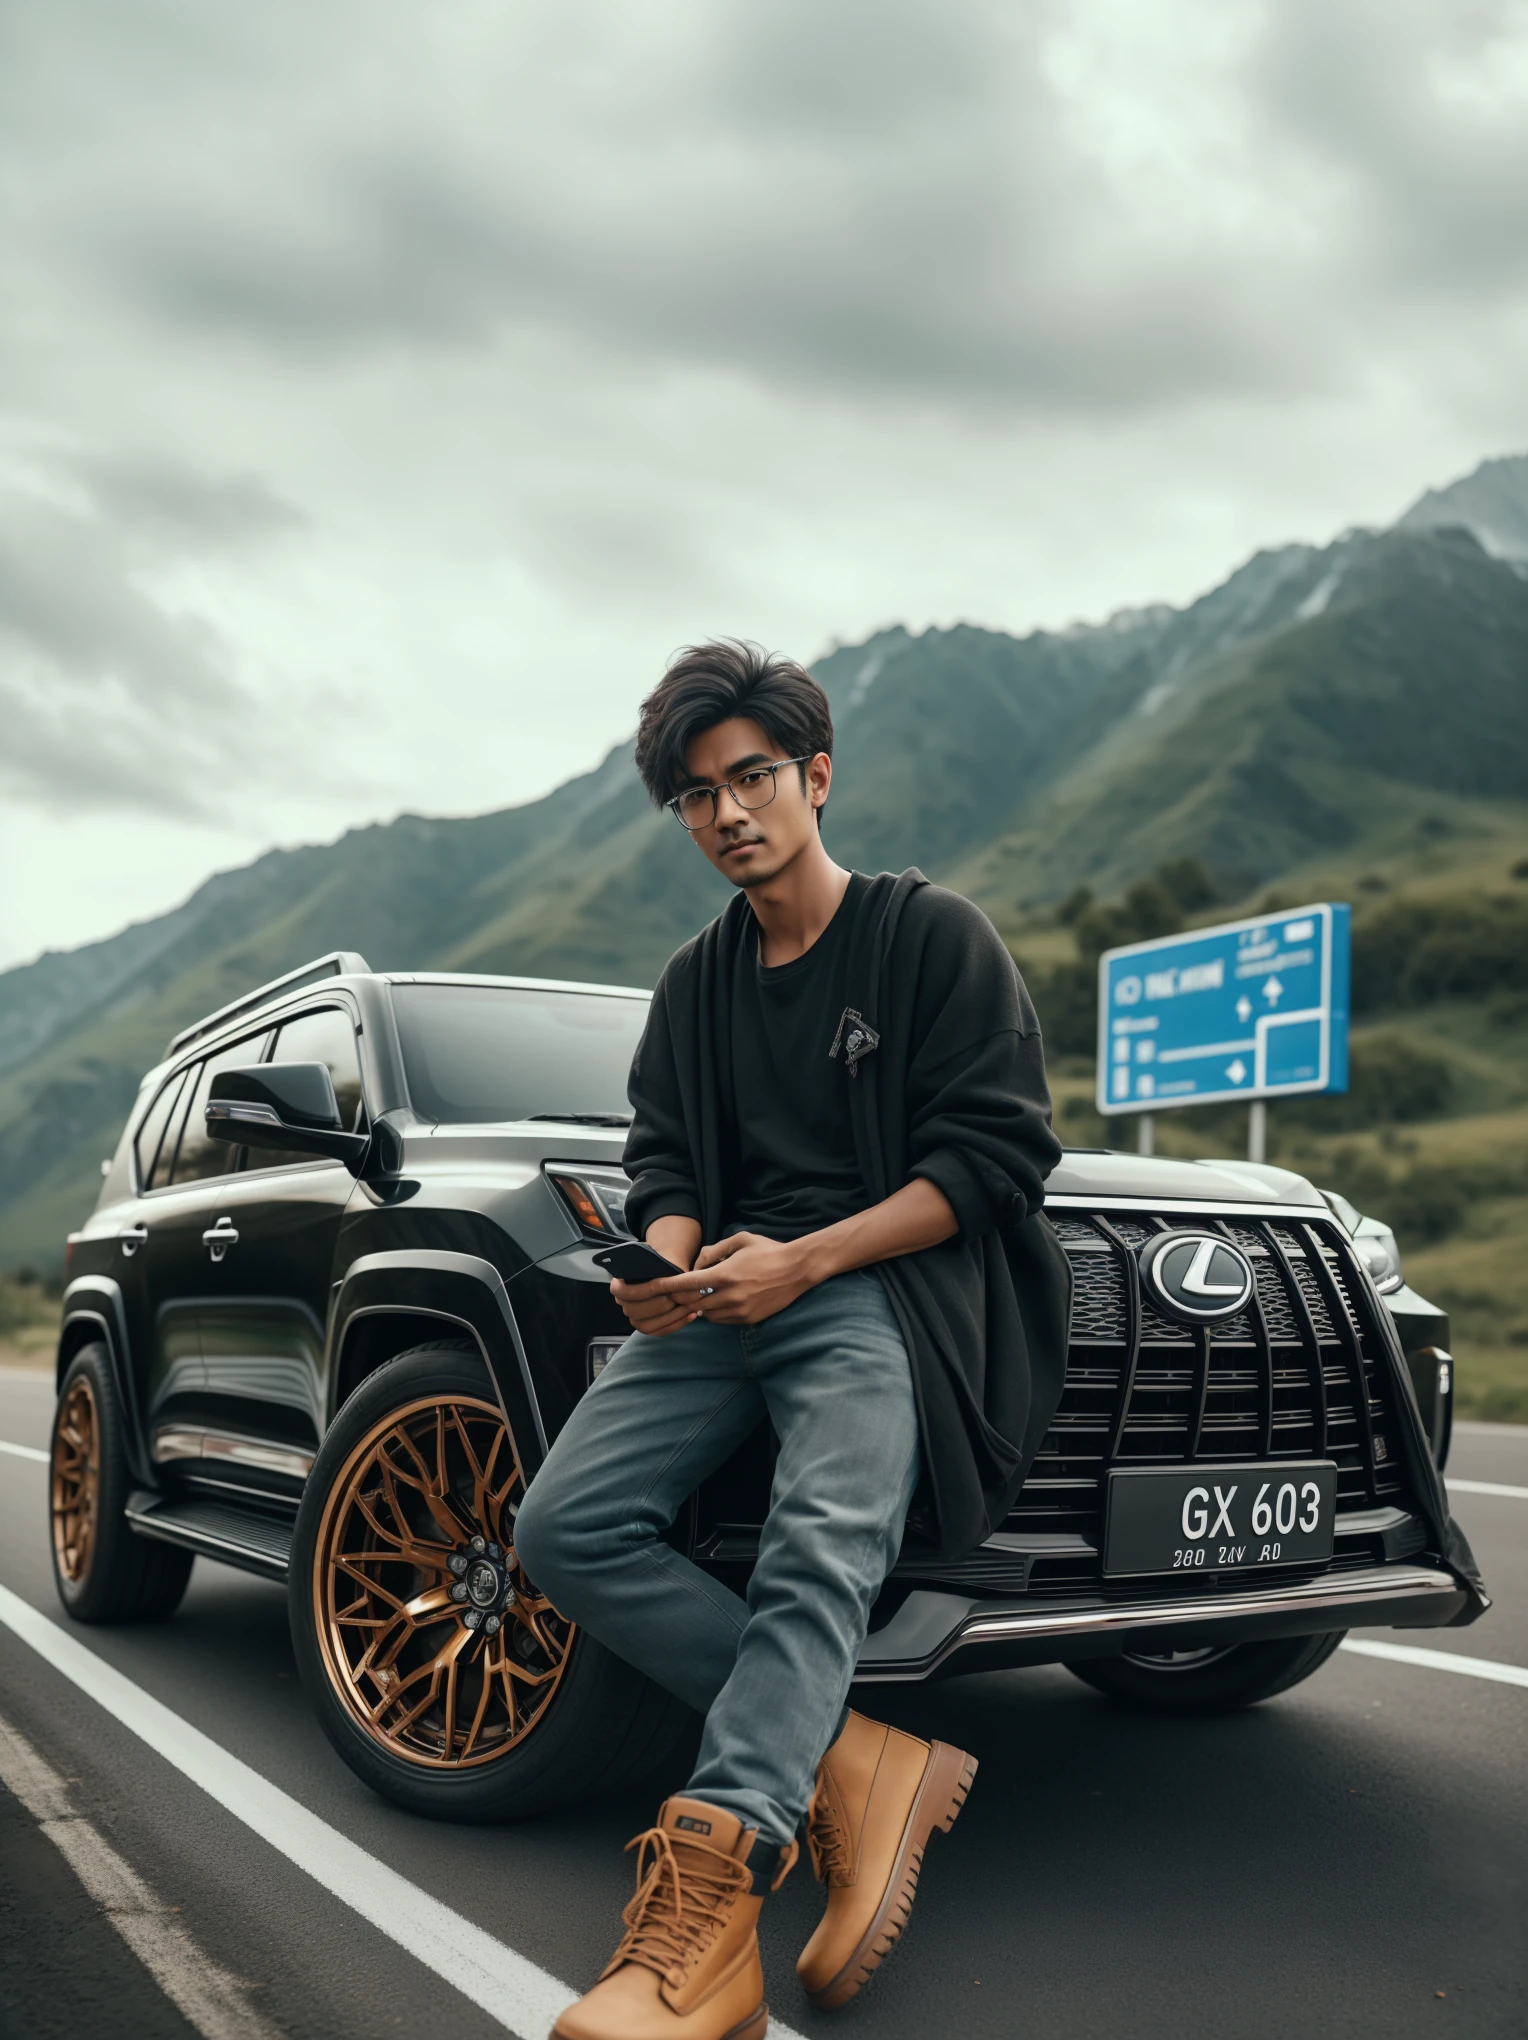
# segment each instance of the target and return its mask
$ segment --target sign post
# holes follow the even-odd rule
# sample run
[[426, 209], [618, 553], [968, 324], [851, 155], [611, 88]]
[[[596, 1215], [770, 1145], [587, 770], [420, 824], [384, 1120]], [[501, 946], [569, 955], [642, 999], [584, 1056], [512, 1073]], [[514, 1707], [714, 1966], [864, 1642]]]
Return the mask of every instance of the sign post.
[[1102, 1115], [1142, 1114], [1141, 1152], [1150, 1152], [1150, 1119], [1158, 1111], [1244, 1099], [1249, 1105], [1249, 1159], [1262, 1161], [1266, 1153], [1266, 1100], [1282, 1096], [1347, 1090], [1350, 910], [1343, 904], [1324, 903], [1108, 950], [1099, 960], [1097, 1107]]

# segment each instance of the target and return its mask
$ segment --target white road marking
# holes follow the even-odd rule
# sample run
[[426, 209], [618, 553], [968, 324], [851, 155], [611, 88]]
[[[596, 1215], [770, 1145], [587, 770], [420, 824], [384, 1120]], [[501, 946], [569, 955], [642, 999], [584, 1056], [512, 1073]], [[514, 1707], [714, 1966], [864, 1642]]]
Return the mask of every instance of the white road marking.
[[[523, 2040], [537, 2040], [576, 1996], [564, 1984], [400, 1877], [160, 1703], [8, 1589], [0, 1585], [0, 1620], [50, 1664], [281, 1854]], [[1373, 1658], [1528, 1688], [1528, 1669], [1475, 1657], [1349, 1638], [1339, 1648]], [[114, 1923], [186, 2015], [211, 2039], [270, 2031], [262, 2022], [244, 2027], [208, 2025], [185, 2005], [120, 1921], [156, 1917], [143, 1907], [131, 1914], [112, 1911]], [[1528, 1500], [1528, 1488], [1455, 1478], [1446, 1484], [1460, 1492]], [[38, 1449], [0, 1439], [0, 1451], [46, 1465], [49, 1455]], [[0, 1722], [0, 1776], [31, 1807], [6, 1770], [4, 1724]], [[802, 2038], [772, 2016], [771, 2033], [779, 2040]], [[128, 1866], [101, 1842], [103, 1853], [146, 1893]], [[76, 1873], [102, 1904], [111, 1907], [76, 1864]], [[225, 1977], [199, 1956], [202, 1974]]]
[[[149, 1694], [7, 1588], [0, 1586], [0, 1622], [153, 1750], [320, 1885], [523, 2040], [539, 2040], [577, 1994], [543, 1969], [498, 1941], [386, 1866]], [[773, 2040], [802, 2040], [790, 2027], [771, 2019]]]
[[208, 1958], [175, 1914], [70, 1803], [67, 1785], [23, 1736], [0, 1717], [0, 1778], [65, 1858], [77, 1878], [164, 1993], [205, 2040], [278, 2040], [278, 2029], [248, 2003], [247, 1985]]
[[1433, 1670], [1439, 1670], [1528, 1688], [1528, 1668], [1454, 1653], [1433, 1650], [1407, 1645], [1395, 1645], [1363, 1639], [1349, 1639], [1340, 1644], [1340, 1649], [1366, 1656]]

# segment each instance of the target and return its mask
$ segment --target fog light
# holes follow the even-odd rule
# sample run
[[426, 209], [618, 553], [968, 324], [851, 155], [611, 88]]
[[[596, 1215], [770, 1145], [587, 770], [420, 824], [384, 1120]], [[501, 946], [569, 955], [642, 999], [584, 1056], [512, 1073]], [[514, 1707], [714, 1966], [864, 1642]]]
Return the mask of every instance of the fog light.
[[625, 1343], [624, 1336], [595, 1338], [589, 1341], [587, 1349], [587, 1381], [591, 1384], [605, 1368]]

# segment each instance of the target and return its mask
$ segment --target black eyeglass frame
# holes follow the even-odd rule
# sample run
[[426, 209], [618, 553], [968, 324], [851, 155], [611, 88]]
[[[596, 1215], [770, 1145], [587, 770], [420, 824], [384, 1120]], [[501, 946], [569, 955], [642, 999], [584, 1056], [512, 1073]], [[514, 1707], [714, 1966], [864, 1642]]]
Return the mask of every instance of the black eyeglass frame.
[[[733, 778], [710, 787], [690, 787], [665, 803], [688, 834], [693, 834], [714, 824], [718, 811], [718, 797], [722, 790], [728, 791], [739, 806], [752, 813], [772, 804], [778, 793], [777, 775], [780, 769], [792, 765], [801, 766], [818, 754], [814, 752], [800, 757], [761, 762], [743, 767]], [[743, 801], [736, 791], [734, 780], [743, 778], [750, 773], [767, 771], [771, 776], [771, 789], [767, 799], [753, 804]], [[711, 812], [707, 821], [693, 825], [685, 822], [679, 811], [679, 803], [701, 793], [710, 794]]]

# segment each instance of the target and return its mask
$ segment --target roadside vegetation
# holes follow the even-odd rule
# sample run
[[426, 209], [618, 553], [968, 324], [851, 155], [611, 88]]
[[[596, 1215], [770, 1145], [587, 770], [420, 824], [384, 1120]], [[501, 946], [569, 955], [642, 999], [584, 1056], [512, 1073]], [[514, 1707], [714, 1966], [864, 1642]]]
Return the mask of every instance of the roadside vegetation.
[[13, 1275], [0, 1274], [0, 1366], [46, 1367], [50, 1363], [58, 1331], [61, 1289], [57, 1279], [44, 1279], [32, 1268], [23, 1268]]
[[[1425, 816], [1391, 860], [1361, 872], [1311, 868], [1308, 883], [1284, 882], [1277, 893], [1226, 899], [1202, 864], [1186, 858], [1162, 867], [1112, 901], [1075, 891], [1055, 912], [1008, 931], [1046, 1026], [1061, 1135], [1070, 1145], [1134, 1147], [1135, 1118], [1102, 1119], [1093, 1106], [1097, 957], [1106, 947], [1324, 898], [1348, 899], [1354, 907], [1354, 1009], [1349, 1090], [1345, 1095], [1282, 1101], [1269, 1108], [1269, 1159], [1343, 1195], [1396, 1230], [1409, 1283], [1451, 1315], [1461, 1414], [1499, 1421], [1528, 1422], [1528, 860], [1508, 835], [1429, 830]], [[1246, 1155], [1247, 1113], [1238, 1107], [1159, 1112], [1154, 1122], [1157, 1152], [1190, 1157]]]

